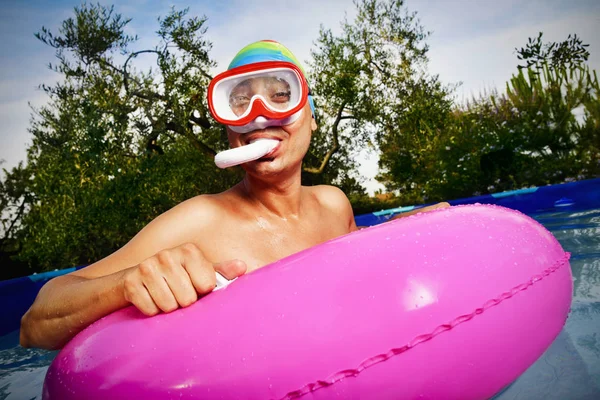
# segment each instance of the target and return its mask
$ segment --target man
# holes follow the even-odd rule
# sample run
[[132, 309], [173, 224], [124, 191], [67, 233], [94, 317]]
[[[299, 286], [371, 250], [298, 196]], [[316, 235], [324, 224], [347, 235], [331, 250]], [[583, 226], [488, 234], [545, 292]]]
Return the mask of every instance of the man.
[[225, 73], [215, 77], [209, 88], [209, 105], [214, 118], [226, 125], [230, 144], [235, 153], [254, 146], [260, 139], [273, 145], [257, 159], [242, 164], [246, 174], [243, 180], [231, 189], [219, 194], [198, 196], [180, 204], [156, 218], [122, 248], [105, 258], [81, 270], [53, 279], [43, 287], [31, 308], [22, 319], [20, 340], [23, 347], [59, 348], [89, 324], [114, 311], [132, 304], [147, 316], [188, 306], [216, 287], [217, 272], [228, 279], [233, 279], [294, 253], [356, 230], [353, 213], [347, 197], [338, 189], [330, 186], [302, 187], [301, 182], [302, 160], [308, 149], [312, 132], [317, 128], [312, 101], [302, 67], [290, 51], [280, 44], [272, 41], [262, 41], [247, 46], [238, 53]]

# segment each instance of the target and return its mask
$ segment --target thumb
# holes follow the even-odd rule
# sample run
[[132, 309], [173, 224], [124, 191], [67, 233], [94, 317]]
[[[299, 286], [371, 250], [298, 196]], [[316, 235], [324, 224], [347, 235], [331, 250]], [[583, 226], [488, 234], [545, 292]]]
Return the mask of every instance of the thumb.
[[232, 260], [229, 260], [213, 264], [215, 271], [219, 273], [224, 277], [229, 280], [234, 279], [246, 273], [247, 269], [246, 263], [241, 260], [236, 259]]

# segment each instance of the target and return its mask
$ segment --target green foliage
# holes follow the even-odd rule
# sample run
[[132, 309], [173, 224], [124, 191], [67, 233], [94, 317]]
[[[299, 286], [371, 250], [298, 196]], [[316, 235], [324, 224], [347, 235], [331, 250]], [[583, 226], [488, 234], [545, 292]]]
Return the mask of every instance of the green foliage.
[[[8, 174], [0, 187], [4, 238], [18, 244], [18, 259], [38, 269], [62, 268], [95, 261], [116, 250], [153, 218], [187, 198], [203, 193], [217, 192], [229, 187], [239, 178], [239, 173], [217, 170], [213, 162], [215, 152], [226, 147], [223, 128], [215, 125], [208, 115], [205, 92], [211, 78], [207, 71], [215, 64], [208, 55], [211, 45], [204, 38], [206, 18], [186, 18], [186, 11], [173, 11], [165, 18], [160, 20], [159, 43], [154, 49], [131, 51], [137, 39], [123, 33], [129, 21], [102, 5], [83, 5], [75, 10], [75, 16], [64, 21], [56, 36], [43, 27], [37, 38], [56, 49], [58, 64], [50, 67], [62, 75], [63, 80], [52, 86], [41, 85], [51, 100], [36, 112], [30, 130], [33, 136], [26, 167], [21, 166]], [[144, 72], [135, 70], [135, 59], [142, 55], [156, 57], [156, 69]]]
[[[310, 81], [322, 114], [321, 123], [331, 135], [326, 136], [329, 150], [333, 157], [348, 163], [355, 159], [358, 151], [379, 146], [384, 154], [388, 154], [389, 162], [383, 161], [386, 168], [397, 162], [399, 153], [398, 148], [405, 148], [407, 143], [413, 143], [413, 133], [405, 132], [404, 128], [413, 129], [412, 121], [426, 115], [427, 110], [431, 111], [446, 107], [447, 90], [437, 81], [437, 77], [429, 77], [425, 71], [427, 46], [424, 42], [428, 35], [414, 13], [408, 12], [401, 0], [366, 0], [355, 3], [358, 14], [353, 21], [343, 20], [341, 33], [335, 36], [331, 30], [322, 27], [310, 63]], [[355, 151], [336, 152], [342, 145]], [[427, 93], [432, 89], [436, 98], [432, 101]], [[395, 186], [394, 176], [390, 175], [389, 186]], [[417, 130], [426, 129], [423, 123]], [[437, 104], [438, 98], [442, 99], [442, 105]], [[433, 114], [425, 117], [437, 119]], [[320, 140], [317, 134], [316, 143]]]
[[[119, 49], [125, 49], [127, 45], [137, 39], [123, 33], [124, 28], [131, 20], [125, 20], [119, 15], [114, 15], [114, 7], [106, 8], [99, 5], [95, 7], [84, 6], [75, 8], [76, 19], [70, 18], [64, 21], [59, 31], [62, 36], [54, 36], [50, 31], [43, 27], [41, 31], [35, 35], [38, 39], [56, 49], [56, 55], [61, 63], [56, 70], [63, 73], [74, 73], [82, 64], [87, 65], [98, 61], [100, 55]], [[68, 60], [65, 50], [71, 50], [78, 61], [76, 67], [72, 67]], [[81, 68], [78, 72], [83, 73], [85, 69]]]
[[17, 234], [22, 227], [22, 217], [27, 213], [29, 204], [31, 204], [30, 181], [30, 173], [20, 162], [19, 165], [10, 171], [4, 170], [4, 179], [0, 180], [0, 231], [3, 235], [0, 238], [0, 264], [2, 267], [0, 270], [0, 280], [9, 279], [23, 275], [34, 271], [29, 270], [27, 264], [17, 260], [16, 257], [21, 249], [21, 243], [17, 238]]
[[353, 209], [355, 216], [398, 207], [399, 203], [404, 200], [393, 195], [383, 196], [375, 196], [371, 197], [365, 194], [350, 194], [348, 197]]
[[[441, 87], [427, 89], [409, 112], [394, 126], [399, 127], [394, 135], [387, 135], [381, 145], [381, 171], [378, 179], [384, 183], [387, 189], [398, 191], [400, 204], [413, 204], [451, 199], [520, 188], [594, 177], [600, 175], [600, 135], [598, 113], [600, 107], [598, 81], [595, 72], [581, 62], [586, 55], [579, 50], [586, 48], [579, 40], [570, 40], [561, 44], [536, 45], [532, 51], [522, 53], [521, 59], [534, 60], [527, 69], [520, 68], [507, 84], [506, 94], [493, 93], [482, 95], [462, 107], [453, 106]], [[419, 90], [413, 90], [409, 99], [419, 96]], [[555, 56], [552, 49], [561, 49], [559, 54]], [[574, 117], [577, 111], [581, 112], [580, 118]], [[574, 47], [569, 51], [567, 44]]]
[[21, 218], [26, 212], [27, 206], [32, 203], [30, 172], [23, 166], [20, 162], [18, 166], [9, 171], [4, 170], [5, 176], [4, 180], [0, 181], [0, 216], [1, 231], [5, 234], [1, 240], [0, 245], [1, 247], [7, 239], [14, 239], [15, 233], [19, 228]]
[[[194, 150], [186, 140], [179, 140], [163, 155], [122, 159], [113, 164], [100, 166], [84, 153], [63, 150], [55, 156], [63, 158], [60, 163], [51, 161], [37, 172], [34, 177], [37, 199], [23, 220], [24, 228], [19, 233], [23, 245], [19, 257], [34, 265], [53, 266], [65, 266], [87, 264], [99, 259], [119, 248], [153, 218], [185, 199], [192, 197], [200, 193], [216, 192], [234, 183], [233, 177], [219, 176], [211, 160]], [[98, 168], [104, 171], [113, 170], [111, 175], [99, 173]]]
[[[433, 150], [447, 124], [452, 105], [450, 95], [453, 89], [440, 83], [437, 76], [430, 76], [427, 72], [427, 47], [425, 40], [429, 36], [414, 13], [408, 12], [402, 0], [365, 0], [356, 3], [357, 15], [353, 21], [345, 20], [342, 24], [342, 32], [335, 36], [330, 29], [322, 28], [316, 46], [312, 52], [311, 79], [328, 131], [332, 131], [333, 149], [339, 143], [346, 143], [348, 148], [359, 150], [366, 148], [380, 149], [380, 173], [377, 178], [389, 191], [401, 190], [404, 201], [415, 202], [422, 200], [421, 191], [426, 190], [431, 177], [438, 171]], [[347, 154], [349, 158], [356, 157], [356, 151]]]
[[529, 38], [528, 42], [525, 47], [516, 50], [518, 59], [526, 61], [527, 65], [523, 66], [519, 65], [519, 69], [534, 67], [536, 69], [542, 69], [545, 65], [553, 69], [563, 69], [567, 68], [572, 69], [581, 66], [584, 62], [588, 60], [590, 54], [587, 48], [589, 44], [583, 44], [582, 40], [575, 35], [569, 35], [566, 41], [559, 43], [554, 42], [545, 44], [541, 43], [543, 34], [541, 31], [535, 39]]
[[452, 102], [449, 96], [451, 90], [440, 84], [436, 76], [428, 79], [423, 78], [415, 82], [404, 98], [405, 106], [401, 113], [397, 113], [390, 121], [380, 136], [380, 172], [377, 179], [384, 184], [388, 191], [401, 193], [401, 198], [408, 204], [417, 204], [427, 200], [427, 194], [432, 183], [432, 178], [439, 175], [439, 167], [437, 151], [444, 145], [444, 139], [455, 141], [454, 135], [447, 135], [450, 123]]
[[[124, 33], [130, 20], [115, 13], [112, 7], [85, 4], [75, 8], [74, 16], [66, 19], [55, 34], [43, 27], [36, 37], [56, 50], [57, 64], [48, 66], [63, 77], [56, 85], [40, 87], [49, 95], [49, 102], [36, 111], [30, 129], [34, 141], [29, 149], [26, 167], [20, 166], [7, 174], [0, 187], [2, 234], [0, 251], [39, 269], [51, 269], [92, 262], [109, 254], [125, 243], [150, 220], [183, 200], [199, 194], [219, 192], [228, 188], [241, 177], [241, 170], [218, 171], [213, 164], [214, 154], [228, 146], [225, 129], [213, 121], [208, 111], [206, 93], [211, 77], [208, 71], [216, 65], [209, 55], [212, 45], [206, 38], [206, 17], [188, 17], [187, 10], [172, 10], [166, 17], [159, 19], [158, 44], [153, 48], [136, 50], [137, 38]], [[325, 123], [313, 142], [304, 175], [309, 184], [337, 182], [340, 186], [358, 193], [363, 190], [350, 170], [353, 166], [346, 146], [337, 146], [338, 158], [326, 157], [331, 141]], [[140, 57], [153, 57], [157, 65], [149, 70], [138, 70], [136, 60]]]
[[[451, 98], [453, 88], [427, 72], [427, 32], [401, 0], [356, 0], [356, 19], [343, 21], [339, 35], [322, 26], [308, 66], [309, 84], [316, 101], [318, 129], [314, 134], [303, 166], [304, 184], [335, 184], [348, 194], [356, 214], [405, 205], [437, 201], [600, 175], [600, 89], [597, 76], [585, 63], [588, 58], [587, 46], [575, 35], [560, 43], [542, 44], [541, 35], [516, 52], [525, 63], [508, 83], [504, 94], [489, 93], [458, 107]], [[56, 50], [57, 64], [49, 66], [63, 78], [53, 86], [41, 85], [50, 101], [35, 112], [30, 129], [33, 139], [26, 162], [7, 172], [0, 182], [0, 262], [19, 268], [52, 269], [93, 262], [118, 249], [153, 218], [182, 201], [198, 194], [219, 192], [233, 185], [241, 176], [239, 170], [217, 171], [212, 160], [215, 153], [227, 147], [226, 130], [214, 123], [208, 111], [206, 93], [214, 61], [209, 57], [212, 44], [205, 39], [206, 17], [187, 17], [187, 10], [173, 10], [159, 22], [157, 47], [132, 51], [138, 39], [124, 33], [130, 20], [115, 14], [112, 7], [85, 4], [75, 9], [74, 17], [65, 20], [55, 35], [43, 27], [36, 37]], [[365, 148], [380, 152], [379, 180], [391, 194], [369, 199], [356, 170], [356, 155]], [[147, 71], [135, 68], [138, 57], [153, 57], [157, 66]]]

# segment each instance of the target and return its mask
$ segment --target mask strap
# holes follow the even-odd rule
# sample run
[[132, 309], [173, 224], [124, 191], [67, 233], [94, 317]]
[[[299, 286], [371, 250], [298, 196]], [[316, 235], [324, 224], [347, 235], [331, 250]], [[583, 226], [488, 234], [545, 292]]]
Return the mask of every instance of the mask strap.
[[310, 91], [309, 90], [308, 101], [311, 109], [312, 117], [316, 119], [315, 111], [315, 107], [313, 97], [310, 93]]

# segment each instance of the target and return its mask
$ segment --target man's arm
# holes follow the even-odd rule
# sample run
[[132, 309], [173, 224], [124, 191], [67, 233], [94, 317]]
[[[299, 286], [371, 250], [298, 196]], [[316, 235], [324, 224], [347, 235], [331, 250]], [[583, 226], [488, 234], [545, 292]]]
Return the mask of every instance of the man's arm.
[[[21, 320], [20, 342], [23, 347], [60, 348], [75, 335], [96, 320], [132, 303], [146, 315], [153, 315], [161, 311], [166, 312], [191, 304], [202, 294], [212, 291], [215, 286], [215, 270], [212, 263], [206, 260], [197, 246], [188, 242], [199, 229], [209, 229], [210, 223], [219, 212], [214, 203], [200, 196], [180, 204], [152, 221], [126, 245], [116, 252], [84, 269], [52, 279], [40, 291], [34, 303]], [[219, 271], [229, 280], [246, 272], [245, 264], [236, 260], [219, 264]]]

